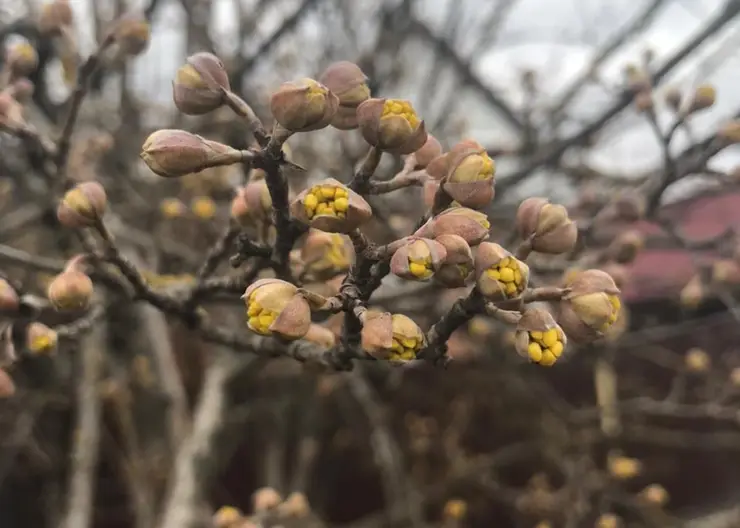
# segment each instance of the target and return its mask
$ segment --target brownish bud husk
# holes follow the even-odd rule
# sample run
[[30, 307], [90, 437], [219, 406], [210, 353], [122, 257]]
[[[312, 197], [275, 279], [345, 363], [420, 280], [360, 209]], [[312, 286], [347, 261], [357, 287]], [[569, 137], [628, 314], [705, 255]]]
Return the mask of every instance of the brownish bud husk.
[[41, 7], [38, 26], [42, 34], [53, 35], [59, 34], [63, 28], [70, 28], [74, 22], [73, 12], [69, 0], [54, 0], [45, 4]]
[[483, 147], [473, 140], [464, 140], [455, 145], [448, 154], [446, 179], [443, 184], [445, 191], [456, 201], [465, 207], [480, 208], [487, 206], [492, 200], [494, 196], [494, 189], [495, 163], [488, 155]]
[[435, 137], [430, 134], [427, 134], [427, 139], [422, 147], [413, 153], [415, 164], [414, 168], [417, 170], [427, 168], [432, 161], [438, 159], [443, 153], [441, 144]]
[[644, 246], [644, 236], [641, 232], [634, 230], [628, 230], [619, 234], [612, 242], [606, 250], [606, 258], [621, 264], [628, 264], [633, 262], [639, 252]]
[[255, 513], [262, 513], [274, 509], [283, 501], [282, 497], [274, 488], [268, 487], [264, 487], [255, 491], [252, 497], [253, 509]]
[[426, 238], [436, 238], [441, 235], [452, 234], [460, 236], [472, 247], [477, 245], [489, 237], [490, 223], [486, 215], [475, 210], [463, 207], [455, 207], [444, 211], [431, 219], [420, 228], [414, 235]]
[[19, 296], [15, 289], [6, 279], [0, 278], [0, 314], [13, 314], [19, 309], [20, 303]]
[[151, 31], [150, 24], [141, 13], [130, 12], [123, 15], [114, 23], [111, 32], [112, 37], [117, 45], [120, 53], [125, 56], [137, 56], [143, 53], [147, 48], [149, 44], [151, 36]]
[[237, 163], [243, 159], [240, 151], [218, 142], [208, 140], [198, 135], [181, 130], [171, 129], [162, 129], [151, 134], [143, 144], [140, 156], [154, 173], [164, 177], [179, 177], [198, 172], [210, 167], [222, 166]]
[[305, 340], [325, 348], [329, 349], [335, 346], [337, 342], [337, 339], [334, 333], [326, 327], [312, 323], [310, 326], [308, 331], [304, 337]]
[[223, 105], [225, 98], [225, 92], [230, 91], [230, 86], [227, 72], [223, 62], [213, 54], [206, 52], [200, 52], [188, 57], [186, 64], [179, 68], [173, 82], [173, 99], [177, 109], [187, 115], [203, 115], [211, 112]]
[[516, 328], [514, 345], [518, 354], [532, 362], [544, 366], [551, 366], [560, 358], [567, 343], [567, 338], [562, 328], [557, 324], [552, 316], [548, 311], [538, 308], [528, 308], [522, 314]]
[[522, 239], [528, 241], [534, 251], [549, 254], [561, 254], [572, 250], [577, 241], [578, 235], [577, 225], [569, 218], [567, 209], [561, 205], [550, 204], [548, 200], [541, 198], [528, 198], [521, 203], [517, 211], [516, 224], [519, 235]]
[[674, 112], [679, 112], [680, 110], [683, 98], [681, 91], [675, 87], [669, 87], [664, 94], [664, 99], [668, 107]]
[[300, 251], [300, 257], [304, 268], [304, 272], [316, 280], [324, 280], [332, 278], [338, 273], [347, 271], [354, 262], [354, 249], [348, 237], [338, 233], [329, 233], [311, 228]]
[[331, 121], [331, 126], [340, 130], [349, 130], [358, 128], [357, 107], [370, 97], [370, 91], [367, 84], [368, 78], [356, 64], [348, 61], [340, 61], [330, 65], [319, 78], [319, 82], [328, 88], [338, 98], [339, 104], [337, 111]]
[[434, 239], [446, 249], [446, 258], [434, 275], [434, 281], [448, 288], [454, 288], [463, 287], [471, 276], [474, 269], [474, 261], [471, 249], [465, 239], [457, 235], [451, 234], [444, 234]]
[[720, 127], [717, 133], [717, 137], [721, 140], [728, 144], [736, 144], [740, 143], [740, 120], [733, 120]]
[[261, 335], [276, 335], [287, 340], [295, 340], [303, 338], [309, 330], [311, 323], [311, 309], [309, 303], [293, 284], [277, 279], [268, 278], [257, 280], [248, 287], [242, 297], [247, 311], [247, 325], [252, 331]]
[[51, 282], [47, 290], [47, 297], [54, 308], [59, 311], [85, 310], [89, 305], [94, 291], [94, 287], [91, 279], [84, 273], [75, 269], [68, 269], [55, 277]]
[[78, 228], [89, 227], [102, 220], [107, 206], [107, 195], [102, 185], [97, 182], [91, 181], [81, 183], [66, 192], [57, 209], [57, 217], [61, 225], [71, 228]]

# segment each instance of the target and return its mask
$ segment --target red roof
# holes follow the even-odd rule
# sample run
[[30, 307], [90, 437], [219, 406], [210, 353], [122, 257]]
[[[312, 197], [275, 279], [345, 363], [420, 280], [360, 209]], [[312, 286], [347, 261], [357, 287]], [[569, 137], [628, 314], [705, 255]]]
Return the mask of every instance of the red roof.
[[[697, 271], [697, 265], [718, 256], [709, 252], [690, 252], [680, 249], [650, 249], [649, 245], [638, 256], [630, 268], [630, 279], [623, 292], [625, 299], [633, 301], [669, 297], [677, 297], [680, 291]], [[662, 213], [678, 224], [685, 237], [693, 242], [707, 241], [720, 235], [731, 227], [740, 227], [740, 188], [735, 188], [719, 193], [703, 195], [666, 206]], [[667, 237], [657, 225], [642, 221], [633, 226], [648, 236], [652, 240]]]

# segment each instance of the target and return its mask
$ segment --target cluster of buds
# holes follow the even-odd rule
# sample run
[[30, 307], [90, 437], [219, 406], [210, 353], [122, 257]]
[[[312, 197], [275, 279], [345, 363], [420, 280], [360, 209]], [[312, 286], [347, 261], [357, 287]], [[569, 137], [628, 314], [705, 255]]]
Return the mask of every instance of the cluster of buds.
[[551, 366], [561, 357], [568, 339], [563, 330], [555, 321], [550, 313], [541, 309], [532, 308], [524, 311], [517, 325], [515, 337], [515, 348], [520, 355], [532, 362], [545, 366]]
[[372, 215], [371, 207], [361, 196], [335, 179], [328, 178], [309, 188], [300, 193], [291, 204], [291, 211], [294, 217], [313, 228], [328, 232], [343, 233], [349, 233], [367, 221]]
[[528, 266], [523, 262], [517, 259], [509, 252], [498, 244], [483, 241], [478, 247], [475, 261], [477, 286], [482, 295], [488, 299], [498, 301], [505, 299], [513, 299], [520, 296], [527, 287], [529, 272]]
[[370, 97], [370, 90], [367, 83], [368, 78], [356, 64], [346, 61], [340, 61], [330, 65], [319, 78], [319, 82], [328, 88], [338, 98], [338, 107], [331, 121], [332, 126], [340, 130], [351, 130], [358, 128], [357, 110], [358, 106]]
[[303, 338], [309, 330], [311, 323], [311, 308], [307, 300], [297, 287], [287, 282], [277, 279], [259, 279], [249, 286], [242, 297], [246, 305], [247, 325], [249, 329], [258, 334], [266, 336], [273, 335], [280, 337], [286, 340], [294, 340]]
[[47, 290], [47, 297], [54, 308], [58, 311], [65, 311], [82, 310], [87, 309], [93, 296], [94, 288], [93, 283], [89, 276], [85, 273], [85, 256], [79, 256], [70, 260], [63, 271], [54, 278], [50, 283]]
[[376, 359], [394, 362], [405, 362], [415, 359], [417, 354], [426, 344], [426, 338], [420, 327], [410, 318], [402, 314], [380, 313], [369, 311], [364, 314], [361, 340], [363, 349]]

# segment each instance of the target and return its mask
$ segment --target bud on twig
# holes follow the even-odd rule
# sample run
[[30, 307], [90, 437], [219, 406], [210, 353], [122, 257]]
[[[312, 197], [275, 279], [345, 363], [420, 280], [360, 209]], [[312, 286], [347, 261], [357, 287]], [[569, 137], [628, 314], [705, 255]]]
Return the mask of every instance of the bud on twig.
[[117, 45], [120, 53], [125, 56], [136, 56], [142, 54], [147, 48], [149, 44], [151, 35], [151, 29], [149, 23], [143, 15], [138, 13], [126, 13], [115, 22], [111, 31], [111, 35]]
[[710, 84], [702, 84], [696, 88], [686, 110], [687, 115], [707, 109], [713, 106], [716, 100], [716, 90], [714, 86]]
[[178, 110], [187, 115], [202, 115], [214, 111], [224, 104], [225, 97], [223, 92], [231, 90], [227, 73], [223, 63], [219, 58], [209, 52], [199, 52], [187, 58], [186, 64], [178, 69], [173, 82], [173, 100]]
[[403, 362], [415, 359], [417, 354], [426, 344], [426, 339], [423, 333], [416, 323], [408, 317], [402, 314], [366, 312], [363, 322], [363, 327], [361, 335], [363, 349], [376, 359], [397, 362]]
[[372, 146], [400, 155], [411, 154], [419, 149], [425, 144], [427, 137], [424, 122], [420, 120], [410, 102], [404, 100], [371, 98], [359, 105], [357, 112], [358, 123], [364, 139]]
[[48, 286], [47, 293], [47, 297], [54, 308], [58, 311], [81, 310], [86, 309], [89, 305], [92, 298], [94, 287], [90, 278], [83, 272], [84, 266], [85, 256], [81, 255], [70, 260], [67, 265], [64, 271], [55, 277]]
[[574, 246], [577, 240], [578, 234], [577, 226], [569, 217], [567, 209], [561, 205], [550, 204], [546, 198], [528, 198], [522, 202], [518, 208], [516, 220], [517, 229], [522, 240], [527, 241], [534, 251], [550, 254], [561, 254], [570, 251]]
[[356, 64], [346, 61], [340, 61], [330, 65], [319, 78], [319, 82], [328, 88], [331, 92], [337, 96], [339, 103], [337, 111], [331, 121], [332, 126], [340, 130], [350, 130], [358, 127], [357, 112], [357, 107], [371, 96], [367, 81], [367, 77]]
[[454, 146], [448, 154], [448, 172], [443, 185], [446, 192], [456, 201], [466, 207], [481, 208], [489, 204], [494, 196], [494, 184], [495, 164], [480, 144], [471, 140], [465, 140]]
[[577, 274], [566, 286], [570, 291], [561, 300], [558, 321], [570, 337], [577, 342], [588, 342], [601, 338], [618, 319], [621, 309], [620, 292], [613, 280], [608, 274], [601, 270], [592, 269]]
[[390, 262], [391, 272], [397, 276], [409, 280], [423, 281], [431, 278], [439, 269], [446, 257], [446, 249], [439, 243], [430, 239], [409, 237], [406, 242], [394, 252]]
[[419, 229], [414, 235], [426, 238], [435, 238], [442, 235], [449, 234], [457, 235], [464, 239], [471, 247], [477, 245], [489, 237], [490, 223], [486, 215], [477, 211], [463, 207], [456, 207], [444, 211], [432, 218]]
[[339, 100], [326, 86], [310, 78], [305, 78], [298, 81], [283, 83], [271, 97], [270, 106], [273, 117], [282, 127], [291, 132], [306, 132], [324, 128], [331, 123], [338, 110]]
[[82, 182], [66, 192], [57, 209], [57, 217], [61, 225], [70, 228], [77, 228], [90, 227], [101, 221], [107, 206], [107, 198], [105, 190], [102, 185], [97, 182]]
[[301, 249], [301, 259], [304, 265], [304, 272], [308, 273], [317, 280], [329, 279], [339, 273], [347, 271], [353, 262], [354, 252], [348, 236], [336, 233], [329, 233], [318, 230], [310, 230]]
[[327, 232], [348, 233], [367, 221], [373, 215], [369, 204], [358, 194], [335, 179], [329, 178], [300, 193], [291, 204], [291, 212], [295, 218], [312, 227]]
[[56, 351], [58, 340], [58, 335], [54, 330], [43, 324], [38, 322], [31, 322], [26, 329], [26, 338], [25, 342], [27, 350], [32, 354], [37, 355], [53, 355]]
[[11, 75], [11, 79], [14, 79], [28, 76], [38, 67], [38, 55], [34, 47], [28, 41], [23, 41], [9, 47], [6, 53], [5, 62], [5, 67], [8, 68]]
[[200, 136], [182, 130], [170, 129], [162, 129], [151, 134], [143, 144], [140, 156], [154, 173], [164, 177], [178, 177], [193, 173], [199, 172], [207, 168], [233, 164], [242, 161], [243, 157], [242, 152], [219, 142], [208, 140]]
[[567, 342], [565, 334], [555, 321], [550, 313], [542, 309], [530, 308], [523, 312], [516, 329], [515, 348], [521, 356], [543, 366], [552, 366], [561, 356]]
[[252, 499], [254, 513], [262, 513], [276, 508], [282, 501], [282, 497], [275, 489], [268, 487], [263, 487], [254, 492]]
[[248, 327], [256, 333], [263, 335], [276, 335], [288, 340], [302, 339], [308, 331], [311, 323], [311, 309], [307, 301], [294, 285], [278, 279], [260, 279], [249, 286], [242, 297], [245, 301]]
[[498, 244], [483, 241], [478, 247], [475, 260], [476, 278], [479, 291], [485, 298], [495, 301], [518, 298], [528, 286], [529, 268], [525, 263], [515, 258], [504, 248]]
[[464, 287], [474, 268], [474, 262], [471, 249], [467, 242], [461, 236], [450, 234], [436, 236], [435, 241], [442, 245], [446, 251], [446, 257], [439, 268], [434, 275], [434, 281], [448, 288]]
[[265, 179], [252, 179], [246, 186], [239, 189], [231, 204], [231, 217], [241, 225], [246, 227], [254, 224], [258, 221], [265, 220], [270, 220], [272, 211], [272, 200]]

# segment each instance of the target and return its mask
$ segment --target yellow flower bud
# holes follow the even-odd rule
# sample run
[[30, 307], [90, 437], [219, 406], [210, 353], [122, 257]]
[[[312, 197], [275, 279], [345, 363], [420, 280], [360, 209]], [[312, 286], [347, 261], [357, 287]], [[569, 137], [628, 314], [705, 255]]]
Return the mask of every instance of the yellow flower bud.
[[367, 312], [361, 334], [363, 349], [377, 359], [398, 362], [403, 362], [415, 359], [417, 354], [426, 344], [426, 338], [417, 324], [408, 317], [402, 314]]
[[151, 35], [151, 29], [149, 23], [141, 14], [135, 13], [127, 13], [118, 19], [115, 23], [112, 30], [112, 35], [119, 49], [120, 53], [126, 56], [136, 56], [142, 54], [148, 47]]
[[445, 519], [449, 519], [460, 520], [464, 518], [467, 512], [467, 504], [464, 500], [460, 499], [451, 499], [446, 502], [444, 507], [443, 516]]
[[223, 92], [230, 90], [228, 75], [222, 61], [212, 53], [200, 52], [188, 57], [186, 64], [178, 69], [173, 84], [173, 100], [178, 110], [187, 115], [202, 115], [213, 111], [222, 106], [225, 97]]
[[277, 335], [287, 340], [294, 340], [303, 338], [308, 331], [311, 323], [311, 312], [309, 304], [294, 285], [278, 279], [260, 279], [248, 287], [242, 297], [246, 304], [247, 326], [254, 332], [263, 335]]
[[622, 456], [610, 456], [608, 462], [608, 471], [613, 478], [620, 480], [629, 480], [639, 475], [642, 471], [642, 464], [638, 459]]
[[303, 519], [309, 516], [310, 512], [310, 506], [306, 497], [303, 493], [297, 492], [292, 492], [278, 508], [279, 510], [279, 514], [283, 517], [294, 519]]
[[371, 98], [360, 104], [357, 109], [357, 117], [360, 129], [366, 141], [372, 146], [401, 155], [410, 154], [420, 149], [425, 144], [427, 137], [424, 122], [420, 120], [410, 102], [405, 100], [391, 99], [379, 99]]
[[541, 198], [528, 198], [521, 203], [518, 209], [516, 220], [517, 229], [522, 240], [529, 240], [534, 251], [550, 254], [561, 254], [570, 251], [575, 245], [578, 235], [577, 225], [570, 220], [567, 209], [561, 205], [550, 204], [548, 200]]
[[599, 516], [596, 521], [595, 528], [620, 528], [622, 524], [619, 517], [612, 513], [604, 513]]
[[83, 310], [88, 307], [93, 294], [93, 284], [90, 278], [85, 274], [79, 271], [73, 270], [69, 270], [61, 273], [54, 278], [50, 284], [47, 291], [47, 296], [53, 307], [58, 311]]
[[57, 348], [58, 340], [57, 334], [54, 330], [43, 324], [38, 322], [31, 322], [26, 329], [26, 348], [31, 354], [38, 355], [51, 355], [55, 353]]
[[711, 358], [707, 352], [699, 348], [690, 348], [685, 355], [685, 364], [688, 371], [695, 373], [702, 373], [707, 371], [711, 366]]
[[448, 171], [447, 178], [443, 185], [446, 192], [456, 201], [466, 207], [481, 208], [489, 204], [494, 196], [494, 184], [495, 164], [480, 144], [471, 140], [465, 140], [454, 146], [448, 155]]
[[439, 243], [430, 239], [410, 237], [393, 255], [390, 262], [391, 272], [400, 277], [409, 280], [423, 281], [430, 279], [439, 268], [446, 257], [446, 249]]
[[330, 278], [349, 269], [354, 259], [354, 250], [347, 236], [336, 233], [328, 233], [317, 230], [310, 230], [301, 250], [301, 259], [304, 265], [304, 272], [317, 280]]
[[370, 97], [370, 92], [367, 82], [368, 78], [356, 64], [346, 61], [340, 61], [330, 65], [319, 78], [319, 82], [328, 88], [338, 98], [339, 104], [337, 112], [332, 119], [331, 125], [340, 130], [350, 130], [358, 127], [357, 114], [356, 110], [359, 105]]
[[187, 208], [184, 203], [180, 200], [176, 198], [164, 198], [160, 204], [160, 210], [162, 214], [165, 218], [171, 219], [181, 217], [184, 215], [187, 210]]
[[38, 67], [38, 55], [35, 48], [28, 41], [22, 41], [9, 47], [6, 52], [6, 64], [14, 78], [25, 77], [31, 74]]
[[65, 194], [57, 209], [57, 217], [59, 221], [63, 226], [73, 228], [79, 228], [92, 226], [102, 218], [107, 205], [107, 197], [104, 188], [98, 182], [85, 182], [77, 185], [65, 193]]
[[579, 342], [587, 342], [602, 338], [617, 320], [621, 310], [620, 292], [613, 280], [608, 274], [601, 270], [594, 269], [578, 273], [566, 286], [571, 291], [561, 300], [558, 320], [570, 337]]
[[334, 179], [328, 178], [299, 194], [291, 205], [291, 213], [300, 221], [322, 231], [340, 233], [348, 233], [361, 225], [372, 216], [372, 211], [368, 203], [358, 194]]
[[443, 154], [442, 150], [442, 146], [436, 138], [430, 134], [427, 134], [427, 138], [423, 146], [413, 153], [415, 163], [414, 168], [418, 170], [426, 168], [434, 160], [438, 158]]
[[452, 234], [446, 234], [436, 237], [435, 241], [442, 245], [446, 251], [446, 256], [434, 275], [434, 281], [448, 288], [455, 288], [464, 286], [474, 270], [474, 262], [471, 249], [467, 242], [462, 237]]
[[534, 363], [548, 367], [553, 365], [561, 356], [567, 343], [566, 335], [557, 324], [550, 313], [544, 310], [536, 308], [529, 308], [524, 311], [517, 325], [515, 347], [519, 355]]
[[698, 112], [713, 106], [716, 100], [716, 90], [714, 86], [710, 84], [702, 84], [696, 88], [690, 101], [686, 113], [689, 114]]
[[261, 513], [275, 508], [283, 501], [282, 497], [274, 488], [268, 487], [264, 487], [255, 491], [252, 497], [253, 509], [255, 513]]
[[213, 218], [217, 211], [217, 206], [213, 199], [207, 196], [201, 196], [194, 199], [191, 204], [191, 210], [195, 216], [202, 220], [209, 220]]
[[505, 299], [513, 299], [519, 297], [527, 287], [529, 275], [529, 268], [525, 263], [517, 259], [503, 247], [498, 244], [483, 241], [478, 247], [475, 263], [477, 285], [482, 295], [488, 299], [498, 301]]
[[304, 132], [322, 129], [329, 125], [337, 112], [340, 100], [324, 85], [312, 79], [306, 78], [295, 82], [283, 83], [271, 97], [270, 106], [272, 114], [276, 121], [287, 130], [294, 132]]

